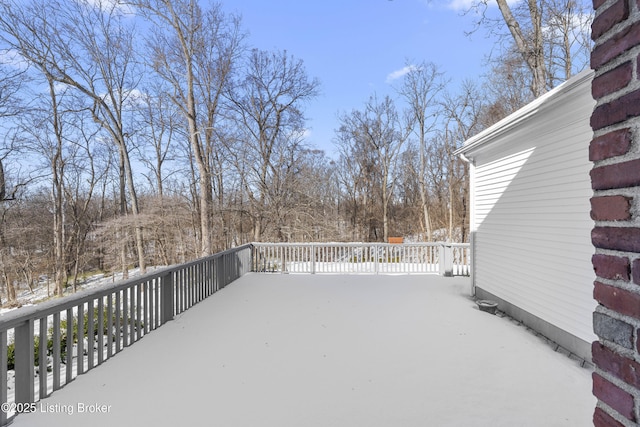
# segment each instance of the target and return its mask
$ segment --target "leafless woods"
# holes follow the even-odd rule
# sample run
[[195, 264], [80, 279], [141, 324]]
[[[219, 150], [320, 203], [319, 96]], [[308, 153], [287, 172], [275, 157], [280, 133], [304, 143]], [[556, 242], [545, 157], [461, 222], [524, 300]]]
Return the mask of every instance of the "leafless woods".
[[265, 51], [249, 47], [240, 17], [225, 12], [221, 4], [202, 7], [194, 0], [69, 1], [61, 0], [8, 0], [0, 3], [0, 272], [4, 300], [15, 301], [15, 283], [31, 286], [41, 280], [51, 280], [53, 294], [61, 294], [65, 286], [75, 286], [87, 270], [113, 271], [182, 262], [251, 241], [386, 241], [391, 235], [418, 239], [464, 241], [468, 238], [467, 166], [452, 154], [464, 140], [529, 100], [521, 87], [532, 82], [526, 76], [492, 95], [479, 83], [466, 82], [454, 91], [446, 89], [447, 78], [432, 62], [410, 63], [394, 97], [372, 95], [360, 108], [338, 112], [339, 122], [335, 135], [336, 156], [307, 145], [305, 107], [320, 94], [320, 81], [309, 75], [302, 60], [283, 50]]

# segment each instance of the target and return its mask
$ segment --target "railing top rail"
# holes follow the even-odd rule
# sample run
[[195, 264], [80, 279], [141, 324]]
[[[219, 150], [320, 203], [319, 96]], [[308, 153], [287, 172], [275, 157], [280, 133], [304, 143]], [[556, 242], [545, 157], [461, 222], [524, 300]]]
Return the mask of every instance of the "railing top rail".
[[445, 245], [453, 247], [464, 247], [466, 248], [470, 247], [470, 243], [444, 243]]
[[372, 242], [280, 242], [276, 243], [272, 242], [254, 242], [251, 244], [255, 246], [266, 247], [293, 246], [316, 246], [339, 247], [351, 247], [374, 246], [388, 246], [392, 247], [413, 246], [422, 246], [426, 247], [441, 246], [464, 247], [468, 247], [470, 243], [459, 243], [437, 242], [422, 242], [408, 243], [410, 242], [398, 243]]
[[237, 252], [251, 247], [251, 243], [240, 246], [186, 263], [165, 267], [143, 275], [109, 284], [106, 284], [98, 288], [80, 291], [71, 295], [68, 295], [58, 299], [52, 299], [32, 306], [22, 307], [19, 309], [0, 315], [0, 333], [19, 325], [30, 319], [36, 319], [66, 310], [88, 301], [106, 296], [135, 285], [165, 276], [176, 271], [191, 267], [207, 260], [216, 259], [227, 254]]

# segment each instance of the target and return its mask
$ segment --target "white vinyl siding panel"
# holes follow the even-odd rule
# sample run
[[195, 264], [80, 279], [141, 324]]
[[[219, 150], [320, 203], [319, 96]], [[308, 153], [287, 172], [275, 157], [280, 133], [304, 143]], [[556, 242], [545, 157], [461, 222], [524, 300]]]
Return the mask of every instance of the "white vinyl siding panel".
[[590, 217], [590, 198], [592, 194], [589, 176], [591, 165], [588, 159], [588, 148], [592, 135], [589, 120], [594, 103], [590, 96], [590, 80], [563, 94], [562, 102], [550, 98], [523, 121], [496, 136], [466, 155], [474, 160], [472, 229], [474, 233], [474, 279], [475, 285], [587, 342], [595, 339], [592, 329], [592, 314], [596, 305], [592, 295], [594, 277], [590, 260], [593, 253], [590, 236], [593, 223]]

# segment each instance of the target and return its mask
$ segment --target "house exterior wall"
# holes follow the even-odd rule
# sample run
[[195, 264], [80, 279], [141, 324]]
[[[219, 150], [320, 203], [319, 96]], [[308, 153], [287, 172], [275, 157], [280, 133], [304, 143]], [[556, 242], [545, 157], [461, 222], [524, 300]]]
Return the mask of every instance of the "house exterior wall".
[[595, 338], [592, 327], [592, 315], [595, 305], [592, 294], [593, 273], [590, 260], [593, 251], [589, 236], [594, 223], [589, 214], [591, 190], [588, 174], [591, 166], [586, 154], [592, 135], [588, 120], [595, 105], [590, 91], [592, 72], [584, 72], [550, 93], [467, 142], [463, 154], [472, 160], [471, 214], [473, 243], [473, 280], [477, 297], [498, 300], [500, 308], [584, 359], [590, 360], [590, 344]]
[[595, 223], [592, 233], [592, 242], [595, 248], [592, 261], [597, 277], [594, 286], [594, 296], [598, 303], [593, 319], [594, 329], [599, 338], [592, 346], [593, 361], [596, 367], [593, 376], [593, 393], [598, 399], [593, 419], [596, 426], [636, 426], [640, 421], [640, 146], [639, 142], [640, 114], [640, 9], [638, 1], [614, 0], [594, 0], [595, 17], [592, 26], [592, 37], [595, 43], [590, 64], [596, 73], [591, 88], [597, 103], [590, 120], [595, 133], [588, 152], [594, 166], [591, 172], [593, 195], [591, 201], [591, 213]]

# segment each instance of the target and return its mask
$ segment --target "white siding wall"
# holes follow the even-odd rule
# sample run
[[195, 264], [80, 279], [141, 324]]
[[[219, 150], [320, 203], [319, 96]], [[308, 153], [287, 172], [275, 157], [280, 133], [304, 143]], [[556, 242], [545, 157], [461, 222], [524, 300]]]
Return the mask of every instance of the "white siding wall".
[[472, 217], [474, 236], [474, 285], [589, 343], [596, 338], [592, 331], [592, 315], [596, 304], [592, 296], [593, 282], [591, 259], [593, 252], [590, 237], [592, 226], [589, 200], [592, 194], [589, 177], [588, 147], [592, 136], [589, 120], [594, 104], [590, 91], [590, 77], [581, 84], [562, 94], [561, 100], [553, 97], [542, 103], [524, 120], [499, 133], [491, 132], [487, 141], [465, 155], [473, 159]]

